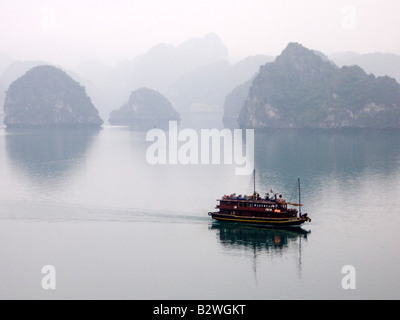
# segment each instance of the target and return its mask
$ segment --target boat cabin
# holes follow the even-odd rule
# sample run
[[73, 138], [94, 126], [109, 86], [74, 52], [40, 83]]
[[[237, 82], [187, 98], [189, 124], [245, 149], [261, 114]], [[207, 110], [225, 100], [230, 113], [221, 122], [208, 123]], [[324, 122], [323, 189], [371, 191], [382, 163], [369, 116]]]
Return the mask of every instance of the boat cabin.
[[296, 217], [298, 212], [297, 210], [293, 209], [288, 209], [288, 204], [283, 201], [273, 201], [263, 200], [249, 199], [251, 200], [243, 199], [232, 199], [225, 197], [219, 200], [218, 199], [219, 203], [216, 207], [221, 214], [226, 214], [238, 216], [259, 217], [280, 217], [284, 216], [288, 217]]

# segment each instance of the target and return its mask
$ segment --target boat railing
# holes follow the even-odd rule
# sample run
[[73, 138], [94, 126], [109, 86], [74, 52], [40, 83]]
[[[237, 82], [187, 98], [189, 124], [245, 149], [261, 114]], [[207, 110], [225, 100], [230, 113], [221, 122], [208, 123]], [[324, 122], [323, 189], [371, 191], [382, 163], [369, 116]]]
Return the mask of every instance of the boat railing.
[[263, 198], [247, 197], [237, 197], [223, 196], [219, 201], [226, 201], [245, 202], [253, 202], [258, 203], [256, 202], [263, 203], [276, 204], [276, 203], [280, 204], [299, 205], [292, 203], [288, 202], [287, 203], [285, 199], [267, 199]]

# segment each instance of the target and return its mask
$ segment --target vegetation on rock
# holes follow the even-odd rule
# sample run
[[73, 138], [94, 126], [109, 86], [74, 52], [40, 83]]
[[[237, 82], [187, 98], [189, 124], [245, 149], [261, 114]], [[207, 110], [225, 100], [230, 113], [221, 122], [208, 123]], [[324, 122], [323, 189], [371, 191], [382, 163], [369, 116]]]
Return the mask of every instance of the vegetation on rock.
[[394, 79], [387, 77], [377, 77], [367, 74], [358, 66], [343, 67], [339, 68], [320, 53], [305, 48], [301, 45], [296, 43], [290, 43], [275, 62], [269, 63], [261, 67], [249, 90], [249, 94], [239, 115], [239, 123], [241, 127], [260, 128], [314, 128], [373, 127], [377, 128], [392, 127], [400, 127], [400, 86]]

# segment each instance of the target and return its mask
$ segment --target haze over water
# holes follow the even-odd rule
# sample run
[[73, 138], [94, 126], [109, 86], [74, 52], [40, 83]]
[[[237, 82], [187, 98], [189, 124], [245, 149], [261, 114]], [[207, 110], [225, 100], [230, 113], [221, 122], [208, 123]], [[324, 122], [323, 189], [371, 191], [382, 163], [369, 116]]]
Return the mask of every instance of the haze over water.
[[[100, 130], [54, 130], [12, 131], [0, 128], [0, 248], [2, 263], [0, 298], [26, 299], [260, 299], [398, 299], [400, 295], [400, 260], [397, 253], [400, 197], [400, 133], [396, 131], [295, 131], [255, 132], [255, 162], [257, 191], [262, 195], [271, 189], [284, 195], [287, 200], [297, 201], [296, 178], [301, 177], [303, 210], [309, 214], [313, 221], [299, 230], [264, 229], [212, 222], [207, 213], [215, 208], [217, 198], [230, 193], [252, 194], [252, 176], [235, 176], [235, 165], [175, 165], [151, 166], [146, 161], [146, 151], [150, 144], [145, 138], [146, 132], [133, 131], [128, 128], [106, 126]], [[223, 128], [219, 118], [193, 117], [182, 122], [180, 128]], [[57, 289], [52, 291], [43, 291], [41, 270], [44, 265], [53, 265], [57, 272]], [[342, 267], [352, 264], [356, 271], [356, 290], [342, 289]]]

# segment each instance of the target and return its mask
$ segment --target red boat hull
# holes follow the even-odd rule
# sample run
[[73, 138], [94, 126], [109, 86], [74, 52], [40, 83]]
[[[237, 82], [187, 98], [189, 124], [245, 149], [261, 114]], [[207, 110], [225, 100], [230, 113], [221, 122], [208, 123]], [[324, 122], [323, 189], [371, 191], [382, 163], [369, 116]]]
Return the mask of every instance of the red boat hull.
[[218, 221], [222, 221], [252, 224], [270, 226], [286, 227], [293, 226], [300, 226], [304, 223], [309, 221], [310, 219], [306, 217], [287, 217], [283, 218], [263, 217], [258, 217], [242, 216], [229, 214], [225, 214], [217, 212], [210, 212], [209, 215], [214, 219]]

